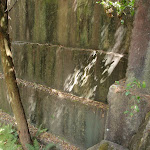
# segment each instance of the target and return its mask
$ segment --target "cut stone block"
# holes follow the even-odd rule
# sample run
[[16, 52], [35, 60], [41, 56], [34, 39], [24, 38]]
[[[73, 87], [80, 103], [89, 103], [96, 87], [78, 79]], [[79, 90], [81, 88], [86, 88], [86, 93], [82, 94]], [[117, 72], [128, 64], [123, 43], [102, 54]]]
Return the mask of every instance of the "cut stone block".
[[13, 58], [14, 63], [16, 72], [18, 78], [43, 85], [66, 92], [71, 93], [78, 96], [91, 99], [98, 101], [106, 102], [106, 99], [109, 87], [117, 80], [124, 78], [125, 76], [127, 64], [127, 59], [123, 55], [115, 53], [110, 52], [106, 53], [100, 50], [89, 50], [73, 48], [68, 48], [59, 46], [42, 44], [40, 45], [32, 43], [24, 43], [16, 42], [12, 44]]
[[137, 133], [133, 136], [131, 141], [130, 144], [130, 150], [138, 150], [136, 149], [141, 150], [150, 150], [150, 111], [149, 114], [148, 112], [144, 121], [140, 127]]
[[[120, 85], [115, 84], [111, 86], [109, 90], [108, 97], [109, 108], [106, 121], [105, 136], [105, 138], [104, 139], [115, 142], [116, 143], [123, 146], [128, 147], [132, 137], [138, 130], [139, 127], [142, 123], [144, 119], [146, 114], [150, 109], [150, 103], [149, 99], [150, 95], [143, 95], [143, 94], [136, 91], [136, 89], [133, 91], [129, 91], [131, 92], [130, 95], [126, 96], [125, 93], [126, 93], [123, 82], [121, 86], [121, 82], [120, 81]], [[140, 103], [137, 103], [135, 99], [132, 97], [133, 95], [140, 96]], [[132, 105], [133, 106], [135, 106], [135, 104], [138, 105], [139, 108], [139, 112], [133, 111]], [[125, 111], [130, 111], [126, 114], [125, 115]], [[132, 117], [130, 113], [134, 113], [132, 115]]]
[[[63, 138], [71, 143], [76, 145], [82, 149], [86, 149], [94, 145], [100, 141], [104, 138], [104, 133], [105, 123], [107, 108], [106, 104], [90, 100], [81, 98], [65, 93], [60, 92], [56, 90], [40, 85], [29, 82], [26, 82], [22, 80], [18, 80], [19, 88], [22, 100], [26, 115], [30, 122], [38, 126], [42, 124], [44, 128], [48, 129], [50, 133], [54, 134]], [[7, 101], [6, 96], [2, 97], [0, 92], [0, 100], [3, 105], [0, 105], [0, 108], [6, 110], [6, 107], [8, 107], [8, 103], [4, 103]], [[2, 79], [0, 79], [1, 84], [0, 85], [0, 91], [3, 91], [4, 96], [6, 90]], [[10, 112], [9, 108], [7, 111]]]

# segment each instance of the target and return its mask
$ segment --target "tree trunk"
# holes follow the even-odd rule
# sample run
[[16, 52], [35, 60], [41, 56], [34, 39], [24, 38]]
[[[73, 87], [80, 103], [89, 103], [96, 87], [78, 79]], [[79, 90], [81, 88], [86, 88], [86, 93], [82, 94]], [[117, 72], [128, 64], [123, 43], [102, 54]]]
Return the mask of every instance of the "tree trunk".
[[19, 134], [19, 138], [24, 150], [27, 150], [26, 145], [27, 144], [32, 144], [31, 139], [25, 115], [21, 101], [21, 100], [15, 74], [14, 67], [12, 59], [12, 55], [11, 50], [10, 41], [8, 33], [8, 15], [7, 4], [7, 0], [0, 0], [0, 43], [1, 57], [5, 79], [6, 84], [8, 91], [10, 102], [13, 112], [17, 125], [18, 132]]

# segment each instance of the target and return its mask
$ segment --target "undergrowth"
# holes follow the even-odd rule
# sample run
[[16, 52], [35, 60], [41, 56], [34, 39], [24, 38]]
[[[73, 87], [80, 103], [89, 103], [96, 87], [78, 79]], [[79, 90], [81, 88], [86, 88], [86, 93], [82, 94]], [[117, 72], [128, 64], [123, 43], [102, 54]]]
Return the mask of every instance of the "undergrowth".
[[[17, 132], [16, 128], [15, 130], [11, 125], [4, 125], [0, 124], [0, 150], [23, 150], [21, 144], [19, 142], [19, 138]], [[29, 145], [29, 144], [26, 145], [28, 149], [29, 150], [48, 150], [52, 149], [56, 147], [55, 144], [51, 143], [47, 145], [43, 148], [40, 144], [36, 138], [35, 136], [33, 139], [33, 145]], [[45, 132], [45, 130], [43, 129], [38, 129], [37, 136], [43, 132]]]
[[22, 146], [19, 144], [18, 139], [18, 135], [16, 130], [11, 127], [13, 126], [8, 125], [4, 125], [0, 124], [0, 150], [22, 150]]

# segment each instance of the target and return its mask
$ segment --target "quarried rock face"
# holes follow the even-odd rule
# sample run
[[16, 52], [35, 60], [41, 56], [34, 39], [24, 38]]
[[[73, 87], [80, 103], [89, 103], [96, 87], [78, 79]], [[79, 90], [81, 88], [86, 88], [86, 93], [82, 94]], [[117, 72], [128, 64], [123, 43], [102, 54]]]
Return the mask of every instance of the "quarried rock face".
[[129, 52], [129, 58], [127, 75], [128, 81], [129, 82], [133, 80], [135, 78], [141, 81], [145, 81], [147, 84], [147, 91], [149, 94], [150, 90], [150, 49], [150, 1], [148, 0], [139, 0], [138, 2], [137, 0], [138, 6], [137, 11], [135, 15], [134, 23], [134, 27], [132, 33], [131, 44]]
[[[135, 15], [133, 31], [132, 32], [131, 45], [129, 51], [129, 59], [128, 64], [127, 79], [126, 84], [112, 85], [109, 90], [108, 97], [109, 109], [106, 124], [105, 135], [105, 139], [119, 144], [128, 147], [130, 144], [132, 136], [135, 135], [132, 141], [131, 149], [138, 150], [145, 150], [150, 149], [149, 144], [149, 119], [143, 124], [146, 115], [150, 110], [150, 93], [149, 95], [150, 89], [150, 50], [150, 0], [137, 0], [137, 10]], [[130, 93], [126, 94], [126, 86], [134, 81], [137, 81], [141, 83], [144, 81], [146, 85], [145, 89], [135, 87], [135, 89], [130, 91]], [[139, 107], [139, 112], [134, 111]], [[137, 99], [140, 98], [140, 101]]]
[[32, 43], [14, 42], [12, 45], [13, 56], [17, 77], [28, 81], [38, 83], [56, 89], [79, 96], [93, 100], [106, 102], [106, 99], [109, 87], [111, 85], [117, 80], [123, 78], [126, 72], [125, 68], [127, 64], [127, 60], [122, 54], [107, 52], [109, 53], [99, 50], [82, 49], [74, 48], [69, 48], [55, 45], [41, 44]]
[[[126, 91], [123, 83], [119, 82], [121, 83], [119, 85], [115, 84], [111, 86], [109, 90], [108, 97], [109, 109], [107, 115], [105, 133], [105, 137], [104, 139], [114, 142], [123, 146], [128, 147], [132, 137], [135, 133], [137, 133], [140, 126], [144, 120], [146, 114], [150, 109], [150, 103], [148, 94], [147, 96], [137, 92], [136, 89], [130, 93], [131, 94], [127, 96], [125, 95]], [[140, 96], [141, 101], [138, 103], [136, 102], [137, 100], [133, 98], [133, 95]], [[133, 107], [137, 107], [135, 105], [136, 103], [139, 109], [139, 112], [134, 111], [133, 108]], [[124, 112], [129, 111], [127, 114]]]
[[2, 74], [0, 72], [0, 109], [4, 109], [2, 110], [8, 113], [12, 113], [12, 110], [9, 102], [7, 90], [4, 82]]
[[[14, 62], [18, 78], [46, 85], [56, 89], [94, 100], [106, 102], [106, 97], [108, 92], [109, 86], [113, 84], [115, 80], [118, 80], [125, 77], [127, 65], [127, 55], [130, 43], [130, 37], [132, 29], [132, 18], [128, 17], [128, 21], [126, 21], [124, 25], [121, 25], [120, 21], [117, 17], [110, 18], [106, 15], [102, 6], [97, 4], [96, 5], [96, 0], [92, 1], [86, 0], [44, 0], [46, 1], [38, 0], [23, 0], [16, 3], [16, 4], [9, 14], [9, 26], [9, 33], [13, 43], [12, 48], [14, 52]], [[15, 0], [11, 0], [9, 5], [10, 9], [15, 2]], [[18, 45], [19, 41], [22, 45]]]
[[[16, 3], [15, 7], [11, 11], [9, 15], [11, 19], [9, 20], [10, 28], [10, 34], [13, 41], [22, 41], [27, 42], [44, 43], [42, 44], [48, 43], [70, 47], [96, 49], [100, 49], [106, 51], [111, 51], [121, 53], [128, 52], [130, 38], [132, 27], [132, 18], [128, 18], [124, 25], [121, 25], [120, 21], [117, 17], [109, 18], [104, 11], [103, 6], [96, 4], [96, 0], [91, 1], [85, 0], [44, 0], [46, 1], [38, 0], [23, 0]], [[9, 7], [11, 7], [15, 2], [15, 0], [11, 0]]]
[[150, 111], [149, 114], [148, 112], [144, 121], [140, 127], [138, 131], [133, 137], [131, 141], [130, 146], [129, 145], [130, 150], [150, 150]]
[[[82, 150], [86, 150], [88, 148], [94, 145], [100, 141], [103, 140], [104, 136], [105, 121], [106, 119], [107, 105], [103, 103], [90, 100], [77, 97], [73, 95], [61, 92], [57, 90], [53, 89], [37, 84], [31, 82], [27, 82], [22, 80], [18, 80], [19, 89], [20, 91], [21, 97], [27, 118], [33, 125], [39, 126], [42, 124], [43, 127], [48, 129], [49, 132], [64, 139], [77, 146]], [[0, 73], [0, 108], [10, 113], [11, 111], [9, 104], [7, 100], [8, 98], [6, 94], [5, 84]]]

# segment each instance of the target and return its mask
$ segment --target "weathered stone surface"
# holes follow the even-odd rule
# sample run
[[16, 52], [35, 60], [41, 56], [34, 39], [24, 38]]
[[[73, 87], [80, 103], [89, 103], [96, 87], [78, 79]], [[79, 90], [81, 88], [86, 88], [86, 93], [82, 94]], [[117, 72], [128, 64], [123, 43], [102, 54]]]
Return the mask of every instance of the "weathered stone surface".
[[12, 112], [11, 108], [9, 104], [7, 92], [4, 82], [1, 78], [1, 75], [0, 77], [0, 109], [4, 108], [3, 109], [4, 111], [8, 113], [12, 113]]
[[[150, 95], [143, 95], [142, 93], [138, 93], [136, 90], [132, 92], [134, 92], [127, 96], [125, 94], [125, 90], [124, 85], [115, 85], [115, 84], [111, 86], [109, 90], [108, 97], [109, 108], [106, 121], [105, 136], [104, 140], [105, 139], [114, 142], [123, 146], [128, 147], [132, 136], [137, 132], [139, 127], [143, 121], [147, 112], [150, 110], [150, 103], [149, 99]], [[133, 99], [132, 95], [140, 96], [141, 98], [141, 100], [139, 104], [137, 103], [135, 99]], [[137, 104], [139, 108], [139, 112], [136, 112], [132, 111], [132, 107], [130, 106], [135, 106], [133, 105]], [[125, 111], [129, 111], [129, 113], [125, 114], [124, 113]], [[130, 113], [133, 113], [133, 115], [131, 118]]]
[[[10, 15], [11, 20], [9, 20], [10, 28], [10, 34], [13, 41], [25, 41], [41, 43], [49, 43], [62, 45], [72, 47], [99, 49], [121, 53], [128, 52], [130, 38], [132, 27], [132, 18], [128, 18], [124, 25], [121, 25], [120, 20], [116, 17], [110, 18], [106, 15], [102, 6], [95, 3], [97, 0], [90, 1], [88, 0], [44, 0], [46, 1], [40, 0], [20, 0], [11, 11], [9, 15]], [[11, 0], [11, 6], [16, 0]]]
[[77, 49], [78, 48], [68, 48], [59, 46], [51, 45], [47, 45], [43, 44], [39, 45], [31, 43], [13, 43], [13, 58], [15, 66], [17, 77], [25, 80], [38, 83], [63, 91], [70, 92], [78, 96], [89, 98], [94, 100], [106, 102], [106, 97], [108, 92], [109, 86], [113, 84], [117, 80], [124, 78], [126, 71], [125, 69], [127, 64], [127, 59], [122, 55], [115, 53], [106, 53], [102, 51]]
[[143, 122], [139, 129], [137, 134], [134, 135], [131, 141], [130, 148], [130, 150], [150, 150], [150, 112], [148, 113], [147, 113], [144, 123]]
[[105, 140], [102, 141], [98, 144], [97, 144], [94, 146], [88, 149], [89, 150], [129, 150], [127, 148], [123, 147], [122, 146], [112, 142]]
[[[0, 59], [0, 72], [3, 72], [3, 70], [1, 62], [1, 57]], [[1, 55], [0, 54], [0, 56], [1, 56]]]
[[[9, 20], [10, 28], [9, 32], [13, 43], [14, 60], [17, 76], [22, 79], [42, 84], [63, 91], [70, 92], [78, 96], [89, 98], [94, 100], [106, 102], [106, 95], [107, 95], [109, 86], [113, 84], [115, 80], [123, 79], [125, 76], [127, 65], [127, 56], [123, 54], [128, 52], [132, 27], [132, 18], [128, 18], [128, 21], [123, 25], [120, 24], [120, 20], [117, 18], [109, 18], [105, 13], [101, 5], [96, 4], [96, 0], [92, 1], [84, 0], [44, 0], [46, 1], [38, 0], [23, 0], [16, 3], [16, 4], [9, 14], [11, 19]], [[49, 46], [44, 43], [58, 44], [58, 46]], [[11, 7], [16, 0], [11, 0], [9, 7]], [[16, 41], [26, 42], [24, 44], [18, 45]], [[86, 48], [90, 48], [92, 50], [87, 50]], [[102, 49], [97, 51], [93, 49]], [[61, 45], [65, 46], [67, 47], [61, 47]], [[76, 47], [74, 49], [69, 47]], [[43, 45], [39, 44], [43, 42]]]
[[134, 23], [134, 28], [133, 28], [131, 44], [129, 52], [129, 56], [128, 71], [127, 75], [129, 82], [134, 78], [139, 79], [137, 80], [145, 81], [147, 84], [147, 89], [149, 94], [150, 88], [150, 47], [150, 1], [148, 0], [139, 0], [138, 3], [137, 14], [136, 12]]
[[[19, 86], [20, 91], [23, 104], [28, 119], [30, 119], [30, 122], [38, 126], [42, 124], [44, 128], [47, 128], [51, 133], [59, 136], [80, 147], [81, 150], [85, 150], [89, 147], [93, 146], [104, 138], [104, 131], [107, 107], [105, 104], [99, 102], [91, 101], [76, 97], [72, 95], [68, 95], [68, 94], [56, 91], [56, 90], [45, 87], [44, 86], [18, 80]], [[8, 111], [10, 110], [5, 107], [8, 107], [8, 103], [5, 103], [6, 99], [4, 90], [4, 84], [1, 78], [0, 83], [0, 91], [4, 91], [3, 92], [4, 96], [2, 97], [0, 92], [0, 101], [4, 105], [0, 105], [1, 109], [4, 109]]]

